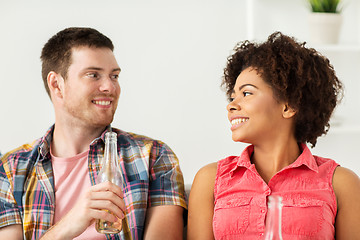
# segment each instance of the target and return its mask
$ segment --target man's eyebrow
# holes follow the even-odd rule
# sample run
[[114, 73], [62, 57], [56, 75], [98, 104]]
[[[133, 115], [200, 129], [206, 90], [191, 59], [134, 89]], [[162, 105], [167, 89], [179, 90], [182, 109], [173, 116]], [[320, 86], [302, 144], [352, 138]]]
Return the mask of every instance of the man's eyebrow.
[[[95, 67], [88, 67], [84, 69], [85, 71], [90, 70], [100, 71], [105, 70], [103, 68]], [[121, 69], [122, 68], [115, 68], [111, 71], [114, 72], [119, 71], [120, 73]]]
[[102, 68], [96, 67], [88, 67], [84, 69], [85, 71], [90, 70], [98, 70], [96, 71], [104, 70]]

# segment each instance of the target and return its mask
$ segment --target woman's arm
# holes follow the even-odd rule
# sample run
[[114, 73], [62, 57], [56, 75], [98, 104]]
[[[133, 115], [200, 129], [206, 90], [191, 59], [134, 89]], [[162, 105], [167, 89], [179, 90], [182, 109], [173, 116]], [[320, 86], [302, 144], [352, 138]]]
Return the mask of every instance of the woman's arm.
[[337, 214], [335, 222], [335, 235], [337, 240], [356, 239], [360, 239], [360, 180], [358, 176], [353, 172], [345, 168], [339, 167], [335, 170], [333, 181], [333, 188], [337, 198], [337, 203], [338, 207]]
[[13, 224], [15, 225], [11, 225], [4, 227], [0, 228], [0, 239], [23, 240], [23, 234], [22, 225], [18, 224]]
[[207, 240], [214, 239], [212, 224], [214, 209], [214, 186], [216, 174], [217, 167], [217, 163], [212, 163], [200, 169], [196, 175], [192, 185], [190, 194], [189, 199], [188, 214], [188, 218], [187, 239], [190, 240], [196, 239], [197, 240], [205, 239]]

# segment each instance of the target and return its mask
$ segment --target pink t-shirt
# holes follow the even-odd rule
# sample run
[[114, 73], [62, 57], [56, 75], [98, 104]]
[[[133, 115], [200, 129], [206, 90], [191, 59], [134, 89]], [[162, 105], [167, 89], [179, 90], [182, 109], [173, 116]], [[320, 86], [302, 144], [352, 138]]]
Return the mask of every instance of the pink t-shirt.
[[[56, 157], [51, 154], [55, 186], [55, 207], [54, 224], [58, 222], [74, 205], [85, 190], [89, 188], [91, 185], [88, 167], [88, 150], [75, 156], [68, 158], [62, 158]], [[101, 234], [97, 232], [95, 228], [95, 224], [92, 224], [86, 229], [84, 233], [74, 239], [78, 240], [85, 239], [89, 240], [96, 239], [106, 239], [105, 234]]]
[[214, 192], [215, 204], [213, 222], [213, 228], [215, 239], [245, 239], [249, 240], [256, 239], [261, 239], [264, 233], [267, 210], [267, 197], [272, 194], [280, 195], [283, 199], [282, 218], [282, 235], [284, 240], [313, 239], [334, 239], [334, 226], [337, 209], [336, 197], [333, 190], [332, 183], [333, 172], [338, 165], [335, 161], [312, 155], [306, 145], [301, 144], [302, 153], [295, 162], [280, 171], [266, 184], [260, 176], [254, 166], [249, 159], [255, 147], [249, 145], [239, 157], [229, 157], [218, 162]]

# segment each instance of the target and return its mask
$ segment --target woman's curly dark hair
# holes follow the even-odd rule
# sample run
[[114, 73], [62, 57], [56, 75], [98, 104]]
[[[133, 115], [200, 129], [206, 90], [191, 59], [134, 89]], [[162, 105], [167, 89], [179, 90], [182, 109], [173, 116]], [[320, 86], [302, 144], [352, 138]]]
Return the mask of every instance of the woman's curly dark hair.
[[336, 75], [334, 69], [329, 60], [314, 49], [305, 47], [305, 43], [299, 43], [293, 38], [285, 35], [280, 32], [275, 32], [269, 36], [266, 42], [259, 44], [246, 41], [238, 43], [235, 49], [235, 53], [228, 58], [222, 83], [229, 98], [233, 90], [237, 78], [242, 71], [249, 67], [253, 67], [268, 84], [272, 87], [275, 97], [280, 101], [286, 102], [291, 107], [297, 111], [295, 118], [295, 136], [297, 141], [302, 143], [309, 142], [314, 148], [318, 137], [328, 132], [330, 126], [329, 121], [335, 107], [341, 99], [343, 92], [343, 88], [342, 84]]

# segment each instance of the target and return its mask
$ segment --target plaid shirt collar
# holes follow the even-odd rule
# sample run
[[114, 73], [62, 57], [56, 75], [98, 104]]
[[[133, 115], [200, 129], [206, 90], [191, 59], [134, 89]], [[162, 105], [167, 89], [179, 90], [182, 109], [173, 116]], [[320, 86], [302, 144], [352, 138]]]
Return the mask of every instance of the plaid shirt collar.
[[[39, 158], [40, 161], [42, 161], [46, 159], [50, 159], [50, 148], [53, 137], [54, 127], [55, 129], [55, 124], [53, 124], [47, 131], [43, 137], [41, 139], [39, 143], [39, 152], [42, 157]], [[99, 141], [103, 141], [101, 142], [105, 143], [105, 134], [109, 131], [109, 127], [106, 127], [102, 134], [101, 133], [100, 137], [96, 138], [91, 142], [90, 147], [96, 145]]]

